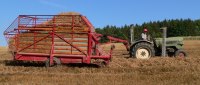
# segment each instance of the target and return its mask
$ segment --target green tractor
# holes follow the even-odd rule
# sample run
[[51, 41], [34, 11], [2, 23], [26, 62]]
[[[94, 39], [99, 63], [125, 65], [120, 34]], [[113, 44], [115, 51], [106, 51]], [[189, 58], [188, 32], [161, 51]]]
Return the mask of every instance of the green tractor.
[[183, 51], [183, 38], [181, 37], [170, 37], [166, 38], [166, 29], [164, 30], [163, 28], [163, 38], [152, 38], [148, 37], [148, 39], [141, 39], [134, 41], [134, 34], [133, 30], [129, 31], [131, 32], [131, 39], [129, 43], [128, 40], [123, 40], [118, 38], [110, 37], [112, 36], [107, 36], [107, 37], [110, 41], [121, 42], [124, 44], [127, 50], [128, 52], [129, 50], [130, 57], [136, 58], [139, 59], [148, 59], [155, 56], [161, 56], [178, 57], [182, 58], [186, 57], [186, 52]]
[[[157, 56], [161, 56], [162, 52], [162, 38], [154, 38], [156, 39], [152, 41], [140, 40], [139, 40], [133, 43], [130, 48], [130, 53], [131, 57], [134, 57], [138, 59], [149, 59], [150, 57]], [[186, 53], [183, 50], [183, 38], [181, 37], [169, 37], [171, 38], [166, 38], [166, 55], [172, 57], [172, 56], [179, 57], [186, 57]]]
[[[183, 38], [181, 37], [167, 37], [169, 38], [165, 38], [165, 44], [166, 45], [163, 45], [163, 40], [164, 38], [155, 38], [151, 40], [140, 40], [134, 41], [131, 45], [129, 50], [130, 56], [131, 57], [133, 57], [139, 59], [148, 59], [155, 56], [162, 56], [162, 53], [166, 53], [163, 55], [171, 57], [179, 57], [183, 58], [186, 57], [186, 52], [183, 51]], [[162, 52], [162, 48], [164, 48], [161, 46], [166, 46], [165, 47], [165, 52]]]

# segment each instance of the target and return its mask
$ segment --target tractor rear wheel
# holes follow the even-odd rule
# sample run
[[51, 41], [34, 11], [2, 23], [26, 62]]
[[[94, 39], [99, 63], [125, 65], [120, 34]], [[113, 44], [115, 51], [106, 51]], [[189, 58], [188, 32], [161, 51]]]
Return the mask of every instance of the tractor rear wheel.
[[134, 52], [134, 56], [138, 59], [149, 59], [149, 58], [154, 56], [155, 55], [155, 51], [152, 45], [148, 43], [139, 43], [135, 45]]

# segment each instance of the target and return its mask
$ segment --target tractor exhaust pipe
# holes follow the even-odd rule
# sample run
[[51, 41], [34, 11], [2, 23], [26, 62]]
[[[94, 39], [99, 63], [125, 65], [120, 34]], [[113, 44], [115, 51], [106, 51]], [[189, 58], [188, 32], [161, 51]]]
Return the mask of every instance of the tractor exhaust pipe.
[[163, 32], [162, 47], [162, 56], [165, 57], [166, 57], [166, 43], [167, 31], [167, 27], [162, 27], [161, 29]]

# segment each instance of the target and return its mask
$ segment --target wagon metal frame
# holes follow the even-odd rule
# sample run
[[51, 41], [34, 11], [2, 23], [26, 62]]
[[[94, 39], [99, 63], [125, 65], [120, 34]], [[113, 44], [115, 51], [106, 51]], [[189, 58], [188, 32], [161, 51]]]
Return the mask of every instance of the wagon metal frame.
[[[108, 52], [107, 53], [101, 49], [100, 48], [99, 40], [102, 35], [95, 32], [95, 30], [93, 26], [85, 16], [79, 15], [19, 15], [15, 20], [4, 32], [9, 48], [9, 49], [13, 54], [14, 60], [31, 61], [48, 61], [50, 66], [54, 65], [54, 58], [56, 58], [62, 63], [85, 63], [89, 64], [92, 63], [93, 58], [95, 60], [99, 59], [103, 60], [106, 64], [108, 64], [111, 58], [112, 54], [112, 49]], [[81, 49], [81, 45], [77, 45], [73, 43], [76, 42], [83, 42], [81, 41], [88, 43], [83, 45], [88, 46], [84, 49], [86, 50]], [[69, 50], [69, 53], [65, 53], [57, 54], [55, 49], [64, 49], [64, 51]], [[63, 41], [60, 43], [64, 44], [59, 48], [55, 48], [57, 44], [55, 40]], [[84, 37], [82, 35], [87, 36], [82, 40], [74, 40], [79, 38], [80, 37]], [[42, 53], [44, 52], [38, 53], [35, 51], [39, 50], [46, 52], [48, 53]], [[64, 29], [64, 31], [58, 31], [59, 27], [64, 28]], [[66, 45], [71, 47], [65, 48], [64, 48], [65, 44]], [[46, 50], [44, 47], [49, 47], [50, 49]], [[62, 21], [61, 18], [66, 18], [66, 20]], [[66, 38], [65, 36], [70, 36], [70, 38]], [[23, 40], [23, 38], [25, 38], [28, 40]], [[50, 42], [46, 41], [44, 40], [50, 40]], [[44, 36], [40, 36], [38, 35], [46, 35]], [[40, 49], [44, 48], [44, 51]], [[58, 20], [58, 17], [62, 17], [60, 18]], [[66, 27], [66, 29], [70, 29], [69, 30], [65, 30]], [[75, 38], [76, 35], [78, 38]], [[39, 46], [41, 46], [41, 48], [38, 47]], [[75, 52], [77, 53], [79, 54], [75, 54]], [[29, 32], [30, 35], [28, 35]]]

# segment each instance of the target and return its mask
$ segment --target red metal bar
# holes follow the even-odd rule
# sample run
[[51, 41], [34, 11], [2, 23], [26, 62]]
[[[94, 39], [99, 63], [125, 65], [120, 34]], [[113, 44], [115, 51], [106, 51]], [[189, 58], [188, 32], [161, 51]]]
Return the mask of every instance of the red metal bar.
[[80, 52], [87, 56], [88, 55], [77, 47], [73, 45], [67, 40], [60, 36], [56, 34], [55, 33], [56, 36], [64, 41], [74, 48], [78, 50]]
[[52, 45], [50, 55], [50, 66], [54, 65], [53, 64], [54, 51], [54, 41], [55, 29], [55, 17], [53, 17], [53, 30], [51, 34], [52, 38]]
[[[72, 16], [72, 32], [74, 32], [74, 16]], [[74, 40], [74, 33], [72, 33], [71, 36], [72, 36], [71, 39]], [[71, 47], [71, 53], [72, 55], [72, 51], [73, 47]], [[70, 43], [73, 44], [73, 42]]]
[[129, 42], [127, 40], [123, 40], [118, 38], [110, 37], [112, 36], [107, 36], [107, 37], [110, 41], [110, 42], [114, 41], [118, 42], [122, 42], [125, 46], [128, 52], [129, 48]]
[[[19, 44], [19, 34], [20, 34], [19, 30], [17, 30], [18, 34], [17, 33], [17, 37], [15, 41], [17, 42], [16, 45], [16, 49], [18, 52]], [[18, 19], [18, 23], [20, 23], [20, 16]], [[19, 26], [18, 27], [19, 29]]]
[[[36, 40], [36, 32], [34, 30], [34, 44], [35, 42]], [[36, 26], [36, 15], [34, 19], [33, 19]], [[34, 45], [34, 50], [36, 48], [36, 44], [35, 43]]]
[[92, 38], [96, 44], [98, 44], [100, 39], [99, 37], [102, 35], [95, 36], [97, 35], [92, 35]]
[[62, 63], [66, 63], [64, 64], [71, 63], [82, 63], [82, 59], [80, 58], [60, 58], [61, 62]]
[[123, 42], [124, 43], [128, 43], [128, 41], [127, 40], [123, 40], [118, 38], [110, 37], [112, 36], [107, 36], [108, 39], [112, 41]]
[[88, 55], [91, 56], [92, 46], [92, 34], [90, 33], [88, 33]]
[[35, 61], [43, 61], [47, 60], [47, 57], [43, 56], [39, 56], [31, 55], [21, 55], [17, 54], [15, 57], [15, 60], [22, 60]]
[[85, 16], [81, 16], [82, 19], [85, 23], [86, 21], [86, 24], [89, 28], [90, 29], [89, 32], [95, 32], [94, 27], [93, 26]]
[[91, 39], [92, 37], [91, 33], [88, 33], [88, 56], [86, 56], [86, 60], [85, 58], [84, 62], [89, 63], [90, 63], [91, 59], [91, 55], [92, 47], [92, 43]]
[[45, 39], [51, 35], [46, 35], [48, 36], [44, 37], [41, 39], [30, 45], [18, 51], [19, 52], [30, 47], [39, 42]]
[[[58, 54], [54, 54], [54, 56], [66, 58], [84, 58], [86, 56], [84, 55], [72, 55]], [[19, 55], [23, 56], [21, 55], [26, 56], [40, 56], [49, 57], [50, 55], [51, 54], [39, 53], [18, 53], [18, 55]]]
[[[83, 15], [20, 15], [18, 16], [24, 17], [37, 16], [45, 16], [43, 17], [47, 16], [45, 17], [49, 16], [53, 16], [51, 17], [56, 16], [70, 16], [68, 17], [73, 16], [80, 16], [81, 17]], [[47, 19], [51, 19], [53, 18], [49, 18]], [[39, 19], [38, 17], [37, 19]]]
[[[31, 26], [32, 27], [24, 26], [24, 25], [27, 25], [27, 24], [20, 24], [23, 25], [23, 26], [18, 26], [23, 28], [45, 28], [46, 27], [46, 28], [52, 28], [53, 27], [53, 25], [49, 25], [49, 24], [41, 24], [46, 26]], [[67, 24], [56, 24], [56, 26], [72, 27], [72, 25], [67, 25]], [[80, 25], [76, 25], [74, 24], [74, 27], [81, 27]], [[35, 24], [28, 24], [28, 25], [35, 25]], [[68, 23], [71, 23], [71, 22], [68, 22]], [[38, 25], [36, 24], [36, 25]], [[67, 22], [66, 22], [67, 23]]]
[[52, 31], [54, 29], [46, 28], [48, 29], [44, 28], [46, 29], [42, 28], [36, 28], [32, 29], [28, 28], [21, 28], [19, 29], [15, 29], [18, 30], [25, 30], [38, 31]]
[[38, 15], [32, 15], [32, 17], [29, 15], [20, 15], [18, 16], [23, 18], [24, 17], [28, 18], [37, 19], [36, 16]]

